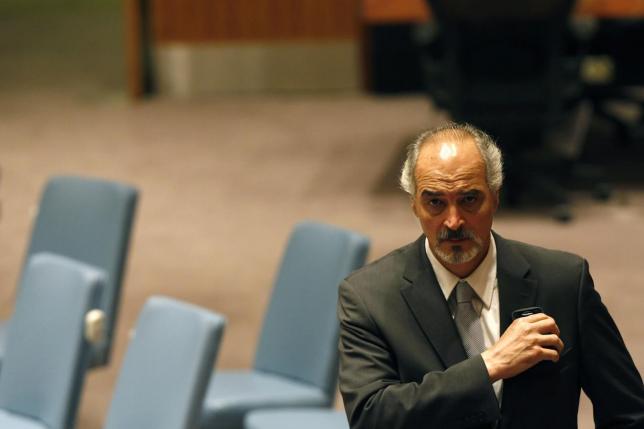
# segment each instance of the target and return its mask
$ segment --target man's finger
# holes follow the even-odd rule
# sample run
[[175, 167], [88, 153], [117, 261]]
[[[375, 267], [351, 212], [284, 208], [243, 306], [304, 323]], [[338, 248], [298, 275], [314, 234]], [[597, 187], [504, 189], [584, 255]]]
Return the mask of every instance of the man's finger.
[[539, 340], [539, 344], [541, 347], [545, 347], [556, 350], [559, 354], [563, 350], [564, 346], [563, 342], [557, 335], [553, 334], [544, 335], [540, 336]]
[[541, 351], [543, 358], [542, 360], [547, 360], [551, 361], [556, 362], [559, 360], [560, 355], [558, 351], [553, 349], [547, 348], [542, 348]]
[[553, 334], [560, 335], [560, 331], [555, 321], [551, 317], [547, 316], [547, 318], [534, 322], [534, 326], [539, 334]]

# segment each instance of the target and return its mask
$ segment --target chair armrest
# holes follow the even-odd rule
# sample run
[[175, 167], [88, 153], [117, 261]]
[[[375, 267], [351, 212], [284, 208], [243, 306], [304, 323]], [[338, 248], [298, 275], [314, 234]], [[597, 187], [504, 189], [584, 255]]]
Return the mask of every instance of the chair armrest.
[[85, 338], [90, 344], [94, 345], [99, 343], [105, 339], [105, 323], [106, 319], [105, 314], [101, 309], [93, 309], [86, 314], [85, 319], [85, 323], [84, 334]]

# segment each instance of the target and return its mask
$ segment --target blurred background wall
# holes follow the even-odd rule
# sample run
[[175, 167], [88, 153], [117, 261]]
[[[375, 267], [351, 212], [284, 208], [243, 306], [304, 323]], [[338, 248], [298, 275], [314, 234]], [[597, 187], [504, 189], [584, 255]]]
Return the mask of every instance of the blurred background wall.
[[60, 90], [71, 91], [86, 97], [95, 96], [99, 93], [122, 93], [126, 83], [124, 45], [124, 16], [123, 3], [118, 0], [93, 0], [86, 2], [74, 0], [5, 0], [0, 5], [0, 67], [2, 71], [0, 90], [4, 96], [24, 92]]
[[151, 11], [152, 34], [156, 43], [154, 55], [160, 93], [180, 95], [209, 92], [243, 92], [281, 90], [355, 90], [359, 87], [358, 46], [358, 1], [325, 1], [305, 0], [199, 1], [158, 0], [150, 3]]

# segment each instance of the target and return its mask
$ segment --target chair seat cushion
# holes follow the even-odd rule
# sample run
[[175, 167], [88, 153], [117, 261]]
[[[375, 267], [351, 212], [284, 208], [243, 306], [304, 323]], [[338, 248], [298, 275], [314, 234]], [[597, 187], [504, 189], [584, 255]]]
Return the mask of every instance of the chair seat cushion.
[[0, 410], [0, 428], [5, 429], [49, 429], [43, 423], [33, 419], [8, 412], [4, 410]]
[[254, 409], [284, 407], [322, 407], [330, 405], [326, 396], [322, 390], [316, 387], [279, 376], [256, 371], [217, 371], [211, 379], [206, 394], [200, 428], [204, 429], [209, 428], [218, 429], [241, 428], [243, 424], [243, 418], [247, 412]]
[[298, 409], [289, 409], [263, 410], [250, 412], [246, 417], [244, 427], [246, 429], [349, 429], [349, 425], [346, 416], [343, 412], [326, 409], [316, 409], [310, 408]]

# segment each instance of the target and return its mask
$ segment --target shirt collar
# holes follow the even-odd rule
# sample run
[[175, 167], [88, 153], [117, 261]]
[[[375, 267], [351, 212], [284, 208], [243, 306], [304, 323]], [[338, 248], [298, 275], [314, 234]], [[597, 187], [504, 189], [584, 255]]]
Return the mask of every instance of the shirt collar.
[[[491, 234], [489, 249], [486, 256], [475, 270], [467, 277], [463, 280], [467, 281], [476, 293], [485, 308], [489, 309], [492, 303], [493, 292], [496, 285], [497, 257], [495, 241], [493, 235]], [[434, 255], [429, 247], [428, 239], [426, 237], [425, 242], [425, 249], [430, 263], [433, 269], [442, 292], [446, 300], [450, 298], [449, 297], [460, 278], [445, 268]]]

